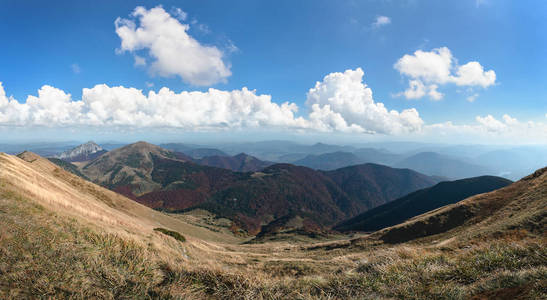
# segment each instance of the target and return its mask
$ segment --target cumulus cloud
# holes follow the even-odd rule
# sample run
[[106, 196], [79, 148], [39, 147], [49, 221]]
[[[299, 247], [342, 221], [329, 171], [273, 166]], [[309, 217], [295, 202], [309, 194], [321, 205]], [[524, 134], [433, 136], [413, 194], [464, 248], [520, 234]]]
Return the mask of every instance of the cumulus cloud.
[[[175, 10], [178, 19], [173, 17], [160, 6], [148, 10], [143, 7], [137, 7], [131, 15], [132, 19], [117, 18], [115, 22], [116, 32], [122, 41], [118, 52], [122, 53], [126, 51], [135, 54], [139, 51], [147, 52], [150, 59], [149, 69], [151, 73], [166, 77], [173, 76], [178, 76], [184, 81], [197, 86], [205, 86], [225, 81], [231, 75], [230, 66], [223, 61], [224, 53], [216, 47], [203, 45], [187, 33], [191, 25], [183, 24], [178, 20], [185, 20], [187, 16], [184, 12]], [[135, 64], [140, 65], [139, 60], [135, 57]]]
[[403, 95], [408, 99], [415, 99], [424, 97], [428, 91], [427, 95], [434, 100], [438, 100], [444, 96], [437, 90], [438, 86], [452, 83], [459, 86], [474, 87], [478, 86], [484, 88], [494, 85], [496, 80], [496, 73], [492, 70], [485, 71], [483, 66], [479, 62], [473, 61], [467, 63], [463, 65], [458, 65], [450, 50], [446, 46], [428, 51], [418, 50], [411, 55], [407, 54], [402, 57], [395, 63], [394, 68], [402, 75], [409, 79], [409, 85], [408, 89], [398, 95]]
[[400, 112], [387, 110], [384, 105], [373, 100], [372, 91], [362, 82], [363, 70], [357, 69], [328, 75], [308, 91], [306, 103], [309, 113], [303, 116], [298, 115], [299, 108], [295, 103], [285, 102], [280, 104], [273, 102], [270, 95], [262, 95], [246, 88], [230, 91], [211, 89], [204, 91], [185, 91], [178, 93], [166, 88], [145, 93], [138, 89], [119, 86], [113, 87], [102, 84], [83, 90], [81, 100], [74, 100], [70, 94], [51, 86], [46, 85], [39, 89], [37, 95], [28, 96], [24, 103], [6, 95], [3, 85], [0, 81], [0, 127], [8, 128], [22, 126], [106, 128], [120, 130], [144, 128], [170, 128], [188, 131], [214, 131], [235, 129], [282, 130], [313, 132], [378, 133], [404, 136], [410, 139], [427, 137], [439, 141], [445, 136], [450, 141], [454, 140], [483, 142], [489, 138], [493, 141], [535, 142], [547, 141], [547, 122], [520, 121], [507, 114], [498, 119], [492, 115], [477, 116], [471, 124], [455, 124], [449, 121], [435, 124], [425, 124], [415, 109], [407, 109]]
[[542, 122], [536, 122], [530, 121], [526, 122], [522, 122], [505, 113], [500, 120], [489, 114], [484, 116], [475, 116], [476, 123], [470, 124], [461, 124], [457, 125], [451, 122], [447, 122], [427, 125], [423, 127], [422, 135], [435, 137], [437, 139], [443, 136], [460, 139], [464, 139], [483, 142], [489, 139], [493, 141], [507, 143], [511, 142], [520, 143], [533, 143], [544, 142], [547, 138], [547, 124]]
[[257, 95], [255, 91], [245, 89], [229, 91], [210, 89], [206, 92], [197, 91], [176, 93], [167, 88], [162, 88], [157, 92], [151, 91], [146, 95], [140, 90], [133, 88], [119, 87], [110, 87], [104, 84], [97, 85], [92, 88], [83, 88], [81, 100], [73, 101], [71, 95], [50, 86], [43, 86], [38, 92], [38, 96], [28, 96], [26, 103], [20, 103], [14, 99], [6, 97], [3, 87], [0, 82], [0, 125], [9, 126], [70, 126], [74, 125], [103, 127], [112, 126], [151, 127], [170, 127], [188, 130], [232, 129], [237, 128], [277, 128], [288, 129], [293, 128], [304, 129], [309, 128], [309, 122], [300, 117], [294, 116], [298, 108], [295, 104], [286, 102], [281, 104], [273, 103], [270, 95]]
[[59, 89], [46, 85], [38, 90], [38, 96], [28, 96], [26, 102], [22, 104], [15, 99], [6, 97], [2, 84], [0, 82], [0, 124], [7, 124], [19, 126], [23, 126], [29, 124], [41, 126], [52, 126], [50, 125], [60, 126], [72, 124], [74, 120], [79, 118], [83, 102], [79, 101], [71, 101], [71, 95]]
[[[427, 86], [423, 84], [420, 80], [409, 80], [409, 88], [401, 93], [408, 99], [417, 99], [421, 98], [427, 94], [433, 100], [441, 100], [444, 95], [437, 90], [438, 86], [436, 84], [432, 84]], [[400, 93], [396, 95], [402, 95]]]
[[416, 109], [407, 109], [400, 112], [393, 110], [389, 111], [382, 103], [377, 103], [373, 100], [372, 91], [363, 81], [364, 72], [360, 67], [355, 70], [347, 70], [343, 73], [332, 73], [324, 77], [323, 81], [316, 83], [315, 87], [309, 90], [306, 103], [311, 109], [309, 120], [317, 127], [328, 131], [332, 130], [339, 131], [382, 133], [394, 134], [408, 132], [419, 131], [423, 123]]
[[507, 127], [507, 125], [496, 119], [491, 115], [488, 115], [484, 117], [478, 116], [476, 118], [477, 122], [482, 125], [485, 130], [492, 132], [499, 132], [505, 130]]
[[374, 22], [372, 23], [372, 27], [375, 28], [379, 28], [379, 27], [387, 25], [391, 23], [391, 19], [389, 17], [385, 16], [378, 16]]
[[308, 116], [298, 116], [298, 107], [295, 103], [287, 102], [279, 104], [272, 101], [271, 95], [258, 95], [256, 91], [243, 88], [239, 90], [225, 91], [212, 88], [205, 92], [195, 91], [184, 91], [177, 93], [165, 87], [145, 94], [139, 89], [123, 87], [112, 87], [102, 84], [82, 89], [82, 100], [72, 100], [71, 95], [51, 86], [43, 86], [38, 92], [38, 96], [28, 96], [26, 102], [20, 103], [14, 99], [6, 97], [4, 90], [0, 83], [0, 125], [8, 126], [12, 125], [69, 126], [73, 125], [102, 127], [111, 126], [150, 127], [169, 127], [192, 131], [197, 130], [216, 130], [245, 128], [316, 131], [327, 132], [350, 132], [395, 134], [419, 131], [423, 123], [416, 109], [409, 109], [401, 111], [389, 110], [381, 103], [376, 103], [372, 97], [372, 91], [362, 81], [364, 72], [359, 68], [341, 73], [331, 73], [309, 90], [306, 103], [309, 111]]

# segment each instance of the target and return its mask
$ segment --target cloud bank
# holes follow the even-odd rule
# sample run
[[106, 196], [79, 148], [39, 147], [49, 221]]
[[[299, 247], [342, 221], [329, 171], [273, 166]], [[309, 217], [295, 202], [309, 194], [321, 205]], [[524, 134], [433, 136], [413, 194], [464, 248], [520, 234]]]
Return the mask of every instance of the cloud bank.
[[173, 11], [176, 17], [173, 17], [160, 6], [148, 10], [143, 7], [136, 7], [131, 15], [132, 19], [117, 18], [115, 22], [115, 29], [122, 42], [118, 53], [129, 52], [135, 54], [135, 65], [140, 66], [147, 65], [146, 59], [136, 53], [146, 52], [150, 59], [149, 70], [152, 74], [166, 77], [178, 76], [185, 82], [198, 86], [206, 86], [225, 81], [231, 75], [230, 66], [223, 61], [224, 53], [216, 47], [203, 45], [187, 33], [191, 25], [181, 23], [179, 19], [183, 21], [188, 17], [181, 9]]
[[477, 116], [473, 124], [455, 124], [451, 122], [425, 124], [415, 108], [398, 111], [387, 109], [384, 104], [374, 101], [372, 91], [363, 81], [364, 71], [359, 68], [342, 72], [330, 73], [308, 90], [304, 113], [300, 116], [298, 104], [289, 102], [275, 103], [270, 95], [261, 95], [244, 87], [238, 90], [226, 91], [211, 88], [206, 91], [184, 91], [177, 93], [165, 87], [145, 94], [142, 90], [120, 86], [112, 87], [102, 84], [82, 90], [82, 99], [75, 101], [69, 93], [48, 85], [41, 87], [36, 96], [30, 94], [24, 103], [7, 96], [0, 81], [0, 126], [7, 128], [20, 126], [62, 128], [81, 127], [110, 130], [121, 130], [169, 128], [183, 131], [268, 130], [299, 132], [361, 133], [400, 136], [410, 139], [431, 138], [438, 140], [445, 138], [467, 140], [489, 138], [495, 141], [511, 139], [522, 142], [542, 142], [547, 138], [547, 122], [522, 122], [507, 114], [498, 119], [491, 115]]
[[407, 109], [400, 112], [387, 109], [384, 105], [373, 100], [372, 92], [363, 81], [364, 72], [361, 68], [340, 73], [330, 73], [308, 91], [306, 104], [309, 114], [305, 117], [297, 115], [299, 108], [295, 103], [285, 102], [280, 104], [273, 102], [271, 95], [261, 95], [244, 87], [240, 90], [226, 91], [210, 88], [207, 92], [193, 91], [184, 91], [177, 93], [165, 87], [145, 94], [139, 89], [120, 86], [112, 87], [102, 84], [82, 89], [82, 100], [73, 100], [71, 95], [57, 88], [46, 85], [38, 90], [38, 96], [28, 96], [26, 102], [21, 103], [12, 98], [7, 98], [3, 87], [0, 82], [0, 125], [9, 126], [69, 126], [73, 125], [103, 127], [110, 126], [151, 127], [171, 127], [191, 131], [256, 128], [261, 129], [302, 130], [322, 132], [345, 132], [398, 134], [419, 131], [423, 123], [416, 109]]
[[463, 65], [458, 65], [457, 61], [449, 49], [445, 47], [441, 47], [428, 52], [420, 50], [416, 51], [411, 55], [407, 54], [402, 57], [395, 63], [394, 68], [402, 75], [408, 78], [409, 86], [401, 95], [405, 96], [408, 99], [416, 99], [421, 98], [427, 95], [433, 100], [441, 100], [444, 95], [436, 90], [439, 86], [451, 83], [464, 87], [479, 87], [486, 88], [494, 84], [496, 80], [496, 73], [492, 70], [485, 71], [483, 66], [479, 62], [473, 61], [467, 63]]

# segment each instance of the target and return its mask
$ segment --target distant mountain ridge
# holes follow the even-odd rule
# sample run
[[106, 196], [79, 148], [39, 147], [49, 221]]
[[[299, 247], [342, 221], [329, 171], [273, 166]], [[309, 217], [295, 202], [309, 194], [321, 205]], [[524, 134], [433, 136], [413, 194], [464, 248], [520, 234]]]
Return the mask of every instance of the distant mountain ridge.
[[433, 152], [420, 152], [420, 153], [410, 156], [395, 164], [394, 167], [401, 168], [408, 168], [428, 175], [437, 176], [441, 176], [453, 179], [459, 179], [471, 177], [475, 177], [481, 175], [487, 175], [492, 172], [488, 168], [463, 161], [463, 160], [443, 155]]
[[507, 186], [513, 182], [504, 178], [492, 176], [480, 176], [482, 177], [469, 178], [453, 181], [448, 181], [442, 182], [430, 187], [416, 191], [405, 196], [367, 211], [357, 216], [343, 222], [334, 227], [335, 230], [344, 231], [374, 231], [401, 223], [413, 217], [433, 210], [443, 206], [455, 203], [471, 196], [492, 191]]
[[260, 160], [253, 156], [248, 155], [244, 153], [242, 153], [232, 156], [207, 156], [200, 159], [196, 159], [193, 161], [201, 165], [222, 168], [240, 172], [258, 171], [263, 169], [275, 163]]
[[316, 155], [312, 154], [308, 155], [303, 158], [293, 162], [293, 164], [297, 165], [304, 166], [314, 169], [323, 170], [332, 170], [351, 165], [361, 164], [362, 160], [353, 153], [348, 152], [336, 151], [338, 152], [333, 152]]
[[61, 159], [68, 162], [79, 162], [92, 160], [107, 152], [107, 151], [93, 141], [88, 142], [80, 145], [72, 149], [65, 151], [60, 154], [55, 156], [55, 158]]

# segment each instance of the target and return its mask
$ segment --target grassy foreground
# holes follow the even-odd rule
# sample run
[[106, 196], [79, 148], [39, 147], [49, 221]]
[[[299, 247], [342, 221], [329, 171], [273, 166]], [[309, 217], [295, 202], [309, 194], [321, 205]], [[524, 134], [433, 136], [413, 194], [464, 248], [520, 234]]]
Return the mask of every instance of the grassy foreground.
[[[476, 296], [478, 300], [499, 297], [503, 299], [544, 299], [547, 294], [547, 253], [545, 240], [525, 232], [516, 232], [493, 241], [446, 247], [422, 247], [417, 245], [385, 246], [363, 246], [359, 249], [341, 249], [352, 259], [346, 259], [337, 266], [324, 269], [320, 260], [267, 262], [260, 260], [250, 266], [225, 271], [221, 265], [216, 268], [187, 268], [182, 259], [162, 260], [152, 245], [144, 245], [118, 235], [90, 229], [69, 218], [59, 216], [28, 199], [5, 191], [0, 198], [0, 298], [93, 298], [116, 299], [176, 298], [251, 299], [344, 299], [348, 298], [365, 299], [399, 298], [410, 299], [464, 299]], [[322, 256], [322, 250], [307, 250], [311, 256]], [[335, 258], [326, 256], [326, 260]]]

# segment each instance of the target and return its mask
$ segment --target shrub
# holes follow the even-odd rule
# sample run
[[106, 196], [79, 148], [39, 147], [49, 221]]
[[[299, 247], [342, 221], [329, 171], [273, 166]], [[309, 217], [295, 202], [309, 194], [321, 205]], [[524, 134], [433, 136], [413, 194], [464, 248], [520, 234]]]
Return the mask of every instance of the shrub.
[[154, 228], [154, 231], [158, 231], [162, 233], [172, 237], [179, 241], [184, 242], [186, 241], [186, 238], [178, 232], [169, 230], [164, 228]]

